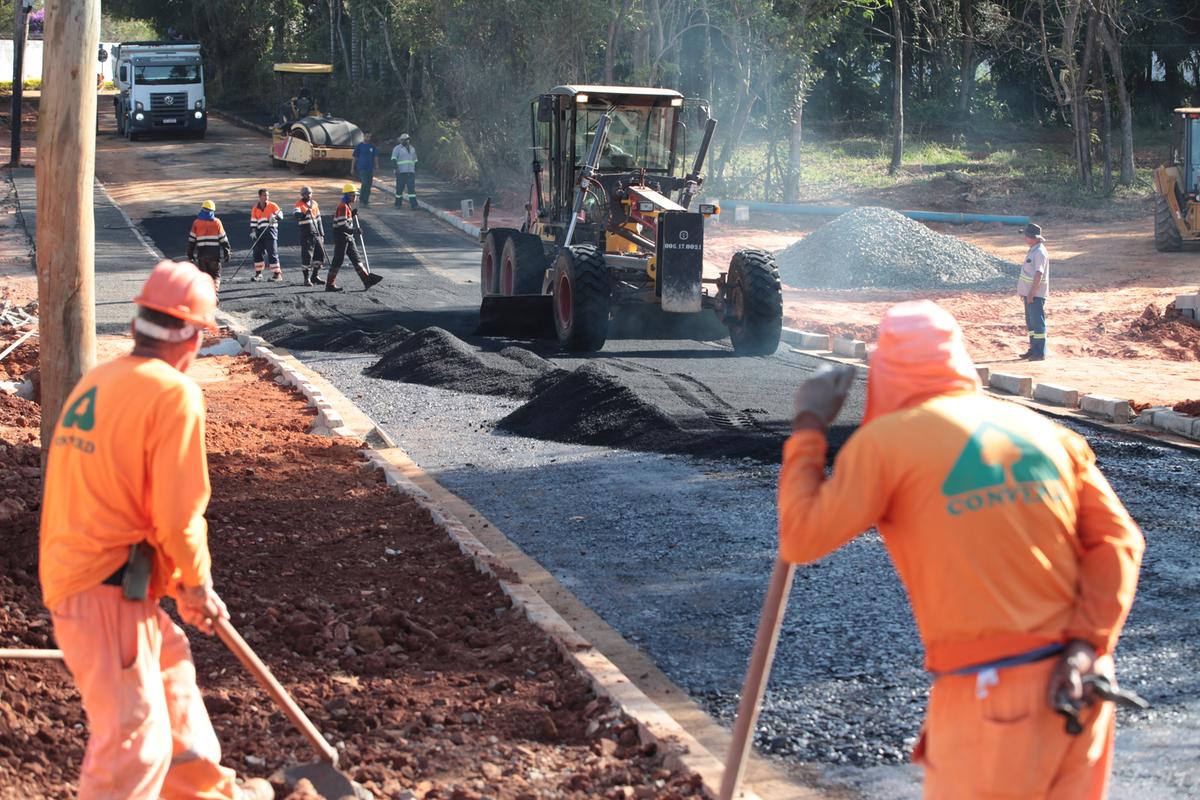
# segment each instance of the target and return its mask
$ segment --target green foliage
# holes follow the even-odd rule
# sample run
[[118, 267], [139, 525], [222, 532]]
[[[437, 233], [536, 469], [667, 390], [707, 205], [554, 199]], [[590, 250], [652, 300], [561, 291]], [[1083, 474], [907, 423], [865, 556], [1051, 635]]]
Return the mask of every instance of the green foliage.
[[146, 41], [158, 39], [160, 35], [152, 23], [144, 19], [115, 18], [106, 13], [101, 17], [101, 26], [100, 41], [115, 43], [138, 41]]
[[[25, 79], [22, 84], [24, 90], [40, 90], [42, 81], [39, 79]], [[13, 81], [0, 81], [0, 94], [11, 95], [13, 91]]]

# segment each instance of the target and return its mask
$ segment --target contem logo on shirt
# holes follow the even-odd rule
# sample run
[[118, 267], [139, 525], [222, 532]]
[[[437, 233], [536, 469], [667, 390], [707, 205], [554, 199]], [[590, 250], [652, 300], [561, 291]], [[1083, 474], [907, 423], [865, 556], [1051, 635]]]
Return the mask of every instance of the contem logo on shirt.
[[1057, 467], [1043, 451], [1030, 441], [1007, 429], [985, 422], [973, 432], [943, 484], [941, 493], [948, 498], [947, 511], [952, 517], [1010, 504], [1023, 503], [1068, 502], [1061, 486], [1061, 476]]

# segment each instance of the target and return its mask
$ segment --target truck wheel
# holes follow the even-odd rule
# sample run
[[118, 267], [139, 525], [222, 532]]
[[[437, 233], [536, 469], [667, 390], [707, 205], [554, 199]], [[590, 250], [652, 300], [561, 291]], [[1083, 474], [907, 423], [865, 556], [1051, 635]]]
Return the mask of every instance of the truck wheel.
[[555, 326], [558, 340], [565, 349], [576, 351], [597, 351], [603, 348], [607, 338], [611, 308], [611, 278], [602, 252], [594, 245], [575, 245], [562, 250], [554, 260], [552, 289]]
[[1154, 237], [1156, 250], [1163, 252], [1170, 252], [1179, 251], [1182, 246], [1182, 238], [1175, 221], [1172, 210], [1167, 199], [1157, 192], [1155, 196]]
[[535, 294], [541, 294], [547, 264], [545, 255], [540, 238], [531, 234], [518, 232], [510, 235], [504, 245], [500, 262], [499, 283], [499, 294], [505, 296]]
[[497, 228], [489, 231], [485, 237], [481, 257], [480, 286], [481, 296], [485, 297], [498, 294], [500, 269], [505, 245], [509, 237], [518, 231], [510, 228]]
[[724, 318], [735, 352], [741, 355], [768, 355], [774, 353], [779, 344], [782, 326], [782, 292], [779, 274], [772, 255], [764, 250], [748, 249], [734, 253], [726, 280], [726, 295], [724, 305]]

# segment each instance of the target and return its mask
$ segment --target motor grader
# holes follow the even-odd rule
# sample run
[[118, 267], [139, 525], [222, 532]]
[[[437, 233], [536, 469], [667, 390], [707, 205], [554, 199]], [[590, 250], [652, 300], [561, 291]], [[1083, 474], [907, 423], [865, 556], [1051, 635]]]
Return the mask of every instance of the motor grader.
[[1185, 242], [1200, 242], [1200, 108], [1176, 108], [1175, 113], [1179, 115], [1182, 123], [1182, 144], [1171, 164], [1158, 167], [1154, 172], [1155, 194], [1155, 248], [1160, 251], [1179, 251]]
[[278, 63], [272, 68], [281, 83], [300, 83], [296, 95], [286, 90], [277, 110], [278, 118], [272, 128], [272, 165], [286, 166], [296, 174], [319, 172], [341, 175], [349, 174], [355, 146], [363, 141], [363, 132], [354, 123], [330, 115], [323, 107], [325, 101], [312, 85], [322, 81], [327, 84], [333, 70], [332, 65], [311, 63]]
[[[782, 321], [782, 296], [779, 275], [771, 253], [751, 248], [734, 253], [728, 268], [707, 276], [704, 271], [705, 219], [720, 212], [714, 204], [699, 203], [693, 212], [691, 203], [703, 183], [702, 168], [717, 123], [699, 105], [685, 106], [684, 95], [669, 89], [564, 84], [536, 98], [531, 102], [532, 184], [521, 228], [487, 228], [487, 208], [481, 235], [481, 332], [502, 332], [511, 327], [528, 329], [530, 320], [552, 318], [558, 341], [568, 351], [598, 351], [605, 345], [612, 316], [631, 306], [654, 306], [666, 315], [713, 313], [726, 325], [735, 353], [749, 355], [773, 354], [779, 343]], [[685, 164], [690, 139], [696, 153], [691, 165]]]

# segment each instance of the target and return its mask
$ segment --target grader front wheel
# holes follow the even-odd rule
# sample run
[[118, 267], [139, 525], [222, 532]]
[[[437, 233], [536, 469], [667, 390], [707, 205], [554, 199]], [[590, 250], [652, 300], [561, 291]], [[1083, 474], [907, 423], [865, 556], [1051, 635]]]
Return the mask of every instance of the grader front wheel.
[[779, 274], [772, 255], [764, 250], [748, 249], [734, 253], [727, 277], [724, 320], [729, 332], [734, 351], [740, 355], [769, 355], [775, 352], [780, 341], [782, 326], [782, 291]]

